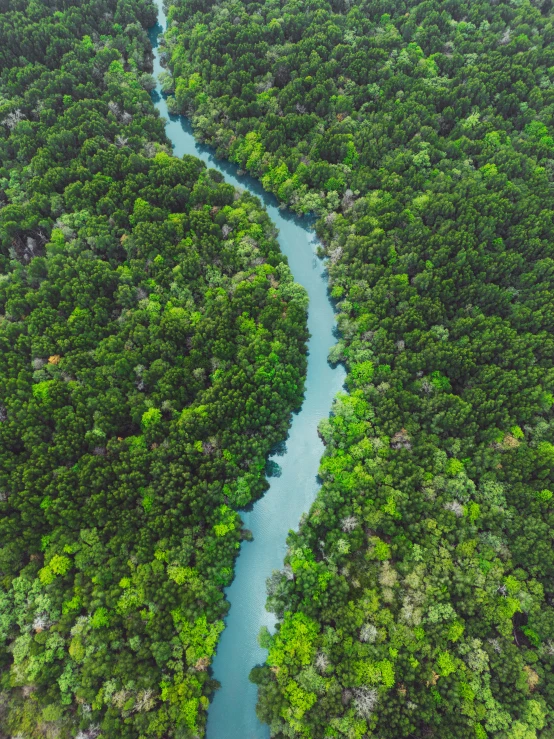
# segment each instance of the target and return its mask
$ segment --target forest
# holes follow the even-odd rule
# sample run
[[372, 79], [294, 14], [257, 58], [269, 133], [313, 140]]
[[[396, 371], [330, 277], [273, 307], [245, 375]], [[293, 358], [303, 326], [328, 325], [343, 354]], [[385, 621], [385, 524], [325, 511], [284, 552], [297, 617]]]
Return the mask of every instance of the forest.
[[[259, 689], [258, 714], [275, 738], [323, 739], [545, 739], [554, 738], [554, 13], [551, 0], [220, 0], [169, 0], [162, 81], [172, 111], [190, 116], [197, 136], [261, 182], [285, 206], [299, 214], [315, 213], [340, 335], [328, 358], [347, 367], [347, 384], [318, 430], [325, 444], [319, 496], [290, 537], [283, 567], [268, 580], [268, 607], [278, 618], [277, 630], [258, 637], [269, 657], [250, 674]], [[150, 0], [0, 0], [0, 735], [17, 739], [131, 739], [204, 736], [208, 703], [217, 685], [209, 669], [229, 604], [224, 596], [242, 540], [250, 538], [237, 512], [266, 491], [266, 456], [286, 436], [291, 413], [301, 406], [306, 365], [306, 293], [294, 281], [259, 200], [224, 183], [222, 176], [193, 157], [175, 158], [150, 94], [154, 87], [148, 35], [157, 15]]]
[[150, 95], [154, 84], [147, 30], [157, 19], [153, 4], [137, 0], [5, 0], [0, 5], [0, 734], [14, 739], [190, 737], [203, 736], [209, 699], [217, 684], [208, 671], [228, 607], [222, 589], [230, 583], [240, 542], [250, 537], [236, 512], [264, 493], [266, 458], [271, 448], [286, 436], [290, 415], [301, 404], [306, 361], [306, 294], [293, 280], [277, 242], [275, 229], [257, 199], [224, 183], [221, 175], [193, 157], [175, 158]]
[[326, 449], [320, 466], [321, 491], [297, 531], [290, 533], [284, 566], [268, 580], [268, 608], [278, 616], [277, 632], [259, 634], [269, 658], [250, 675], [259, 688], [258, 714], [275, 737], [338, 738], [532, 739], [554, 737], [554, 416], [554, 346], [552, 332], [554, 269], [554, 12], [550, 0], [233, 0], [171, 0], [163, 50], [169, 70], [162, 77], [174, 111], [190, 116], [198, 137], [256, 177], [292, 211], [318, 214], [317, 231], [328, 266], [340, 337], [329, 358], [348, 367], [347, 386], [319, 427]]

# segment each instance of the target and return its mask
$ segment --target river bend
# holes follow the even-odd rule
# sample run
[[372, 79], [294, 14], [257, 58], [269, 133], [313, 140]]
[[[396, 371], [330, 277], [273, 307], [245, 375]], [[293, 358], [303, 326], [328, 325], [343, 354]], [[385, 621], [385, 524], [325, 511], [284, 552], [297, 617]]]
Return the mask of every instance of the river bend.
[[[245, 527], [253, 532], [253, 542], [243, 542], [236, 564], [235, 578], [225, 592], [231, 606], [212, 666], [214, 676], [221, 684], [208, 711], [207, 739], [267, 739], [270, 729], [256, 718], [257, 687], [248, 681], [250, 669], [265, 660], [267, 652], [258, 646], [257, 637], [262, 625], [273, 631], [275, 619], [265, 608], [267, 579], [274, 569], [281, 569], [286, 551], [286, 538], [290, 529], [297, 529], [301, 515], [308, 510], [318, 491], [317, 471], [324, 447], [317, 434], [318, 421], [329, 414], [333, 397], [342, 387], [345, 375], [343, 367], [332, 368], [327, 361], [328, 351], [334, 343], [334, 312], [328, 296], [326, 276], [323, 263], [316, 255], [317, 243], [313, 232], [306, 227], [306, 222], [280, 210], [275, 198], [263, 190], [259, 182], [248, 176], [240, 176], [236, 166], [216, 158], [212, 149], [195, 141], [190, 123], [185, 117], [170, 115], [159, 83], [153, 93], [155, 105], [167, 121], [166, 132], [173, 145], [174, 154], [179, 157], [188, 154], [198, 157], [223, 175], [228, 183], [251, 192], [261, 199], [279, 232], [278, 240], [282, 251], [287, 257], [294, 279], [306, 288], [309, 298], [308, 326], [310, 334], [305, 398], [300, 413], [294, 414], [284, 454], [273, 458], [281, 468], [281, 475], [270, 479], [270, 488], [260, 500], [241, 514]], [[158, 10], [158, 24], [150, 32], [154, 53], [154, 76], [162, 71], [157, 48], [159, 35], [166, 29], [166, 19], [161, 0], [155, 0]]]

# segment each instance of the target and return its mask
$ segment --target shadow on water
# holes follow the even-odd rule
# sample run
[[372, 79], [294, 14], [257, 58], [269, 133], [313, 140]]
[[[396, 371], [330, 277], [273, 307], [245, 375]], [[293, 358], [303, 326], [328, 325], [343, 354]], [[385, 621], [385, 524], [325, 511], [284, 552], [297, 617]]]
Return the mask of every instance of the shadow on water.
[[[191, 121], [186, 116], [169, 113], [166, 101], [169, 96], [162, 92], [159, 84], [151, 94], [152, 100], [158, 109], [163, 106], [164, 110], [160, 111], [170, 124], [179, 126], [185, 136], [194, 143], [194, 152], [187, 152], [201, 159], [210, 167], [217, 170], [225, 176], [227, 181], [235, 181], [238, 187], [251, 193], [259, 198], [266, 208], [278, 208], [282, 220], [295, 223], [302, 229], [312, 229], [317, 219], [312, 215], [300, 216], [289, 210], [279, 207], [279, 202], [273, 193], [266, 191], [262, 186], [259, 180], [242, 171], [238, 165], [225, 159], [218, 158], [213, 147], [195, 139], [193, 127]], [[155, 55], [155, 63], [157, 60], [156, 50], [159, 46], [159, 37], [163, 32], [163, 28], [159, 23], [149, 30], [149, 36]], [[154, 64], [154, 75], [165, 69], [159, 62]], [[173, 139], [171, 143], [175, 146]]]
[[[279, 207], [279, 202], [273, 193], [266, 191], [262, 186], [259, 180], [242, 171], [239, 166], [228, 160], [218, 158], [214, 150], [211, 146], [195, 140], [197, 152], [209, 166], [218, 170], [228, 179], [236, 179], [243, 190], [247, 190], [258, 197], [266, 208], [274, 207], [279, 209], [281, 219], [285, 221], [295, 223], [301, 228], [308, 230], [312, 229], [316, 220], [313, 216], [300, 216], [289, 210]], [[169, 114], [169, 121], [178, 122], [186, 135], [194, 138], [193, 126], [187, 117]]]
[[[248, 679], [251, 668], [265, 661], [267, 652], [258, 645], [257, 636], [262, 626], [274, 629], [275, 617], [265, 610], [267, 577], [283, 566], [288, 532], [297, 528], [302, 514], [310, 509], [320, 485], [317, 474], [324, 447], [317, 431], [319, 421], [328, 416], [334, 395], [343, 387], [345, 375], [343, 366], [331, 366], [327, 358], [330, 347], [336, 343], [334, 309], [329, 297], [327, 273], [324, 263], [317, 256], [318, 243], [313, 228], [313, 219], [281, 210], [275, 197], [264, 191], [259, 181], [246, 174], [241, 174], [235, 164], [216, 158], [213, 148], [195, 141], [191, 124], [185, 117], [169, 114], [166, 98], [158, 84], [151, 96], [161, 115], [167, 120], [166, 131], [176, 156], [193, 155], [221, 173], [226, 181], [257, 196], [264, 204], [279, 233], [278, 238], [281, 250], [287, 257], [294, 279], [306, 289], [309, 298], [308, 325], [309, 334], [307, 374], [303, 404], [299, 412], [292, 414], [292, 421], [287, 439], [272, 449], [267, 462], [269, 488], [261, 498], [240, 513], [246, 529], [252, 531], [253, 541], [243, 541], [236, 564], [234, 580], [225, 592], [230, 608], [212, 666], [213, 675], [221, 684], [209, 708], [207, 732], [208, 739], [267, 739], [270, 729], [256, 717], [257, 688]], [[158, 24], [149, 32], [153, 47], [153, 72], [156, 77], [164, 68], [160, 65], [158, 37], [166, 25], [161, 0], [155, 0], [159, 9]]]

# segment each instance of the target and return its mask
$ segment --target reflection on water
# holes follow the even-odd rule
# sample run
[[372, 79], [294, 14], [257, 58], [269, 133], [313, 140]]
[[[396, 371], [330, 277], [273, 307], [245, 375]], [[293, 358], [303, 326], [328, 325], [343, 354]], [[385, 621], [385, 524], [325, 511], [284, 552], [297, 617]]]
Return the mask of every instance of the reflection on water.
[[[310, 333], [308, 365], [305, 398], [300, 412], [294, 414], [288, 440], [275, 448], [268, 462], [270, 488], [261, 499], [241, 512], [245, 527], [253, 532], [254, 541], [242, 543], [234, 581], [225, 591], [231, 606], [212, 667], [214, 676], [222, 684], [209, 708], [207, 739], [267, 739], [270, 729], [258, 721], [255, 712], [257, 689], [247, 678], [252, 667], [263, 662], [267, 652], [258, 646], [257, 636], [261, 627], [274, 628], [275, 618], [265, 610], [266, 580], [274, 570], [282, 567], [288, 531], [297, 528], [302, 513], [308, 510], [318, 491], [317, 471], [324, 446], [316, 433], [319, 420], [328, 415], [333, 397], [344, 383], [344, 368], [331, 368], [327, 360], [328, 351], [336, 341], [333, 309], [328, 296], [326, 274], [323, 263], [316, 255], [317, 242], [309, 220], [279, 209], [275, 197], [265, 192], [258, 181], [247, 175], [239, 175], [236, 165], [216, 158], [213, 149], [195, 141], [190, 123], [185, 117], [170, 115], [159, 85], [152, 95], [158, 109], [167, 122], [166, 131], [177, 156], [194, 155], [224, 175], [226, 181], [259, 196], [279, 231], [279, 245], [287, 257], [295, 280], [306, 288], [309, 298], [308, 326]], [[156, 0], [159, 10], [159, 24], [150, 31], [154, 52], [154, 75], [162, 71], [156, 50], [158, 34], [165, 28], [165, 18], [160, 0]]]

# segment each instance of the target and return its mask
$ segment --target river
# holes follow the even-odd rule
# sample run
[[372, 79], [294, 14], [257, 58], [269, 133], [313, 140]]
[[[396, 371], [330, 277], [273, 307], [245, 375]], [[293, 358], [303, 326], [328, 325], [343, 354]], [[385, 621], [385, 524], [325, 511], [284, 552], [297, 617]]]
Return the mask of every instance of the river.
[[[222, 683], [208, 710], [207, 739], [267, 739], [270, 729], [258, 720], [255, 711], [258, 688], [248, 680], [250, 669], [264, 661], [267, 653], [257, 642], [258, 633], [263, 625], [273, 630], [275, 618], [265, 610], [266, 580], [274, 569], [281, 569], [286, 551], [286, 540], [289, 530], [297, 529], [302, 512], [307, 512], [317, 493], [319, 485], [317, 475], [323, 445], [317, 434], [318, 421], [329, 414], [333, 398], [343, 385], [345, 376], [343, 366], [332, 368], [327, 361], [328, 350], [336, 341], [334, 312], [329, 299], [324, 264], [316, 255], [317, 241], [307, 222], [279, 209], [275, 198], [264, 191], [257, 179], [237, 174], [237, 167], [228, 162], [216, 159], [213, 150], [195, 141], [190, 123], [185, 117], [170, 115], [159, 84], [152, 95], [160, 114], [168, 121], [166, 131], [176, 156], [194, 155], [224, 175], [226, 181], [260, 197], [279, 232], [278, 239], [282, 252], [286, 255], [295, 280], [306, 288], [309, 298], [308, 326], [310, 334], [305, 398], [300, 413], [294, 414], [284, 454], [273, 458], [281, 468], [281, 476], [269, 478], [270, 488], [260, 500], [241, 514], [245, 527], [253, 532], [253, 542], [243, 542], [236, 566], [235, 577], [226, 594], [231, 606], [212, 666], [214, 677]], [[167, 26], [161, 0], [155, 0], [158, 7], [158, 25], [151, 30], [150, 35], [154, 50], [154, 76], [162, 71], [157, 51], [157, 38]]]

